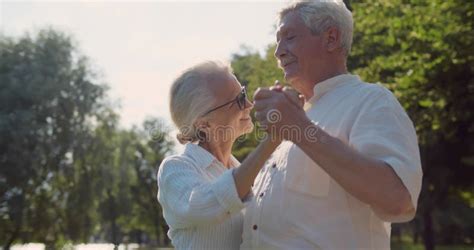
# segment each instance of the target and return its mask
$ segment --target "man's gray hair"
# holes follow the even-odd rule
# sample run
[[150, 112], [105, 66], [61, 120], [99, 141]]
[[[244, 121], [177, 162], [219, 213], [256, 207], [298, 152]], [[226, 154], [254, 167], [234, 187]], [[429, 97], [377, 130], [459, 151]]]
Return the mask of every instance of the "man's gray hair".
[[339, 31], [341, 35], [341, 46], [347, 57], [349, 54], [351, 49], [353, 34], [353, 21], [352, 14], [341, 0], [309, 0], [305, 1], [296, 1], [283, 8], [279, 13], [279, 21], [281, 21], [285, 15], [291, 12], [296, 12], [310, 30], [311, 30], [314, 35], [319, 35], [331, 27], [336, 27]]
[[197, 119], [210, 109], [214, 99], [215, 98], [211, 92], [209, 82], [223, 76], [232, 75], [231, 67], [223, 63], [215, 61], [206, 61], [187, 69], [179, 75], [173, 83], [170, 92], [170, 111], [172, 120], [177, 127], [179, 131], [177, 138], [181, 144], [198, 141], [200, 134], [194, 124]]

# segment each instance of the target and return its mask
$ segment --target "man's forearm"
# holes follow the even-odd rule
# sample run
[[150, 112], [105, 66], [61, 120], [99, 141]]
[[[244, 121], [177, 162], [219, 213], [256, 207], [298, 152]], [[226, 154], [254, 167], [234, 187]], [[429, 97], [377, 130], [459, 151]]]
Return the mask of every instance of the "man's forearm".
[[303, 136], [300, 141], [294, 141], [302, 150], [348, 192], [363, 202], [368, 204], [376, 210], [395, 215], [403, 214], [412, 209], [411, 200], [409, 193], [400, 179], [396, 174], [392, 168], [382, 161], [365, 156], [342, 142], [337, 138], [331, 136], [307, 119], [300, 119], [298, 126], [303, 129], [313, 126], [315, 132], [317, 128], [316, 140], [311, 140]]
[[247, 157], [241, 164], [233, 173], [235, 183], [238, 194], [241, 199], [245, 197], [249, 192], [254, 181], [258, 173], [262, 167], [265, 162], [273, 152], [280, 143], [274, 140], [268, 135]]

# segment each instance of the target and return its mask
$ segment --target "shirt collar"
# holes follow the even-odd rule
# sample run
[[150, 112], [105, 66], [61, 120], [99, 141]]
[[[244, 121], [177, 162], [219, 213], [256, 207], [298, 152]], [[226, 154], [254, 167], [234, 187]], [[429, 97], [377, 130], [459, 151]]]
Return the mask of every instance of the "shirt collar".
[[349, 74], [342, 74], [325, 80], [316, 84], [313, 89], [313, 96], [306, 102], [311, 103], [313, 103], [319, 100], [323, 95], [336, 88], [347, 83], [351, 82], [355, 80], [359, 80], [359, 77], [355, 75]]
[[[210, 166], [213, 162], [217, 162], [225, 167], [222, 163], [215, 158], [215, 156], [197, 144], [193, 143], [187, 143], [184, 150], [184, 154], [192, 159], [196, 162], [199, 167], [206, 168]], [[240, 163], [233, 155], [230, 156], [231, 166], [232, 167], [237, 167], [241, 164]]]

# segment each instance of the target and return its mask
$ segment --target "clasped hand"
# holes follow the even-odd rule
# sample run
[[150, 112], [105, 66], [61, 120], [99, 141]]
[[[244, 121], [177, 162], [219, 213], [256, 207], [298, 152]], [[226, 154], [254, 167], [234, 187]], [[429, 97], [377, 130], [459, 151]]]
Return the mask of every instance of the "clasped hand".
[[269, 88], [258, 88], [254, 95], [254, 104], [256, 120], [260, 123], [261, 127], [271, 134], [272, 138], [280, 140], [291, 140], [290, 136], [294, 133], [287, 133], [290, 131], [294, 131], [298, 132], [298, 121], [306, 117], [303, 107], [304, 103], [304, 97], [301, 95], [292, 88], [284, 87], [277, 85]]

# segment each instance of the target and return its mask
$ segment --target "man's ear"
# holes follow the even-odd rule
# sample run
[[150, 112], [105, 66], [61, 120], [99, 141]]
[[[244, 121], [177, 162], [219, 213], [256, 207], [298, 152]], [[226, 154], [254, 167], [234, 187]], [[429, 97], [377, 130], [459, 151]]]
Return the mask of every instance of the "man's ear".
[[335, 27], [329, 27], [325, 33], [325, 41], [328, 52], [333, 52], [341, 48], [340, 44], [341, 36], [339, 29]]

